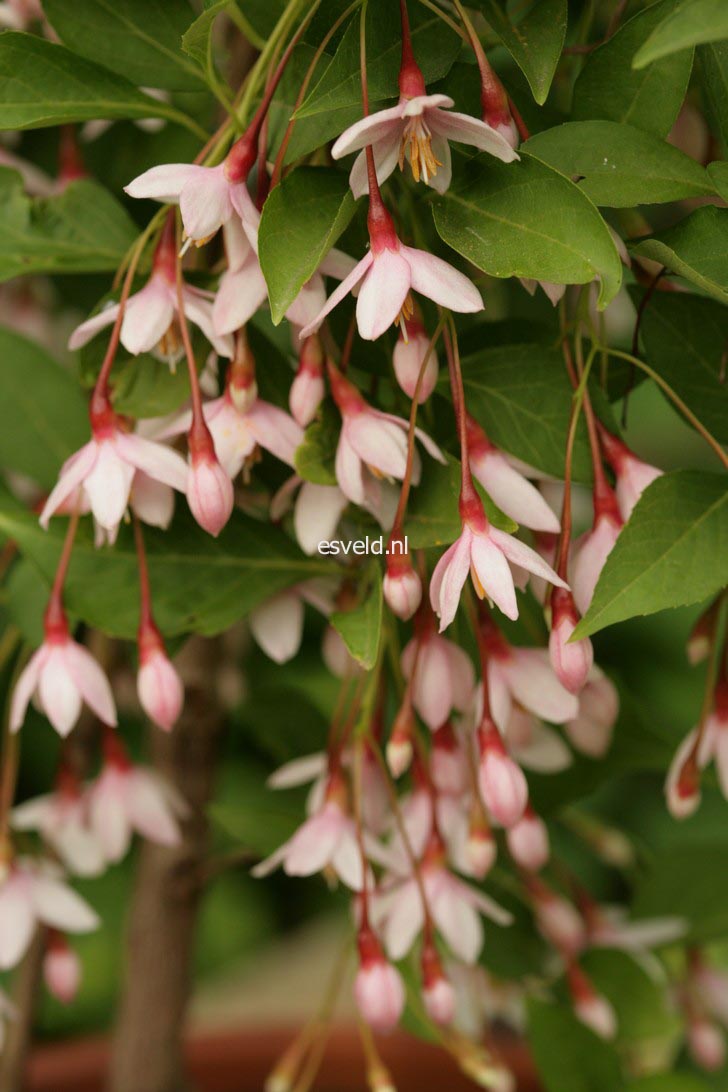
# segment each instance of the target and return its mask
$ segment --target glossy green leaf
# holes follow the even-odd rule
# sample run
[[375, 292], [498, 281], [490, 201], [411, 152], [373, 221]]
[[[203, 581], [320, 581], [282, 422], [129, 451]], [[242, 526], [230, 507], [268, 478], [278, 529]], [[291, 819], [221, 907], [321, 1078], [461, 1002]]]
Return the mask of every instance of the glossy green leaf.
[[303, 442], [299, 446], [294, 455], [295, 470], [303, 479], [320, 485], [336, 485], [337, 481], [334, 467], [336, 450], [340, 429], [340, 416], [331, 400], [326, 400], [319, 415], [305, 430]]
[[627, 1092], [710, 1092], [714, 1086], [709, 1085], [706, 1081], [691, 1074], [681, 1073], [674, 1073], [670, 1074], [658, 1074], [648, 1077], [644, 1077], [629, 1084]]
[[687, 921], [689, 925], [688, 938], [692, 943], [702, 943], [724, 937], [728, 931], [728, 870], [726, 866], [727, 853], [724, 841], [714, 845], [701, 843], [683, 847], [673, 847], [657, 856], [647, 873], [638, 880], [633, 905], [634, 917], [655, 917], [664, 915], [666, 911]]
[[[527, 79], [537, 103], [542, 104], [546, 101], [565, 40], [568, 17], [568, 0], [534, 0], [516, 23], [512, 22], [505, 5], [501, 0], [480, 0], [479, 7], [489, 24], [520, 68]], [[524, 5], [518, 5], [519, 14], [524, 11]]]
[[[307, 559], [281, 530], [236, 512], [217, 540], [208, 535], [192, 519], [183, 500], [178, 499], [175, 520], [167, 532], [144, 528], [156, 621], [167, 636], [191, 632], [210, 635], [223, 631], [267, 598], [301, 580], [332, 571], [322, 558]], [[138, 619], [138, 566], [131, 532], [122, 527], [118, 543], [111, 549], [95, 549], [89, 528], [83, 528], [75, 545], [64, 596], [67, 608], [74, 616], [114, 636], [134, 638]], [[0, 531], [15, 540], [21, 553], [33, 562], [48, 585], [52, 581], [65, 531], [65, 520], [54, 520], [48, 533], [41, 530], [36, 516], [21, 509], [7, 494], [0, 494]]]
[[663, 983], [650, 976], [627, 951], [598, 949], [588, 952], [584, 959], [584, 968], [599, 992], [605, 996], [616, 1012], [618, 1025], [617, 1043], [627, 1045], [658, 1041], [679, 1032], [681, 1025], [679, 1017], [669, 1006]]
[[469, 160], [459, 158], [453, 183], [447, 192], [434, 203], [435, 224], [442, 239], [476, 266], [492, 276], [529, 278], [560, 284], [582, 284], [600, 278], [600, 307], [606, 306], [619, 289], [622, 277], [621, 263], [607, 226], [590, 200], [574, 183], [551, 167], [524, 153], [519, 163], [503, 164], [483, 155]]
[[88, 439], [89, 428], [86, 401], [73, 377], [41, 347], [12, 330], [0, 326], [0, 466], [27, 475], [46, 488], [51, 488], [55, 482], [60, 464]]
[[617, 1055], [612, 1047], [579, 1021], [570, 1009], [552, 1003], [531, 999], [528, 1003], [527, 1036], [545, 1092], [624, 1092], [624, 1081]]
[[93, 119], [144, 118], [162, 118], [188, 125], [189, 119], [169, 103], [158, 101], [140, 91], [132, 82], [102, 66], [77, 55], [64, 46], [33, 35], [17, 32], [6, 32], [0, 35], [0, 129], [38, 128]]
[[353, 216], [356, 205], [344, 173], [326, 168], [300, 167], [293, 171], [271, 192], [264, 206], [259, 233], [259, 253], [261, 265], [267, 283], [273, 321], [278, 324], [306, 281], [314, 274]]
[[205, 0], [203, 10], [185, 32], [182, 37], [181, 44], [183, 50], [199, 67], [213, 86], [217, 81], [213, 53], [213, 26], [218, 16], [231, 7], [234, 0]]
[[728, 209], [711, 206], [705, 206], [696, 210], [673, 227], [645, 239], [632, 247], [633, 253], [653, 260], [664, 266], [671, 272], [681, 276], [724, 303], [728, 301]]
[[618, 208], [644, 204], [659, 203], [712, 194], [716, 191], [712, 180], [703, 167], [671, 144], [632, 126], [606, 120], [569, 122], [535, 135], [524, 146], [525, 150], [578, 182], [579, 187], [598, 205]]
[[[563, 477], [565, 453], [572, 394], [562, 355], [556, 351], [538, 344], [522, 344], [486, 349], [465, 357], [462, 364], [467, 406], [494, 444], [544, 473], [558, 478]], [[580, 426], [576, 436], [573, 460], [574, 480], [585, 482], [591, 481], [591, 465], [586, 429]]]
[[682, 0], [655, 28], [636, 54], [633, 63], [635, 69], [640, 69], [663, 57], [670, 55], [680, 50], [704, 43], [728, 39], [728, 8], [723, 0]]
[[238, 17], [245, 29], [247, 36], [256, 47], [262, 49], [286, 7], [285, 0], [237, 0]]
[[[451, 544], [461, 533], [461, 523], [458, 506], [460, 486], [460, 462], [452, 457], [448, 457], [447, 465], [428, 459], [423, 468], [421, 482], [412, 492], [408, 505], [405, 526], [405, 531], [410, 549], [417, 549]], [[510, 533], [517, 529], [517, 524], [500, 510], [481, 487], [476, 482], [476, 487], [484, 503], [487, 515], [494, 526]]]
[[728, 387], [723, 377], [728, 336], [728, 308], [707, 298], [681, 294], [657, 292], [643, 313], [641, 332], [647, 362], [664, 378], [704, 425], [721, 441], [728, 442]]
[[201, 77], [197, 68], [181, 49], [181, 38], [193, 19], [194, 12], [187, 0], [86, 0], [80, 5], [77, 0], [44, 0], [44, 12], [63, 43], [77, 54], [96, 62], [138, 84], [174, 90], [201, 90]]
[[99, 272], [115, 270], [137, 235], [135, 226], [123, 208], [105, 188], [90, 180], [81, 180], [71, 183], [61, 194], [48, 198], [30, 198], [25, 194], [21, 177], [17, 172], [0, 166], [0, 282], [25, 273], [58, 273]]
[[675, 7], [675, 0], [662, 0], [635, 14], [609, 39], [588, 55], [574, 86], [572, 109], [572, 120], [606, 119], [631, 125], [661, 137], [666, 137], [677, 117], [686, 94], [693, 62], [693, 50], [683, 50], [639, 70], [632, 68], [634, 55], [661, 21]]
[[376, 663], [381, 637], [383, 602], [381, 565], [378, 560], [374, 560], [366, 569], [363, 577], [364, 589], [361, 600], [353, 609], [345, 611], [337, 611], [332, 614], [330, 620], [343, 639], [350, 653], [365, 669], [370, 670]]
[[717, 161], [708, 165], [707, 171], [711, 178], [717, 192], [724, 200], [728, 202], [728, 162], [722, 161]]
[[596, 587], [592, 603], [577, 629], [578, 636], [587, 635], [627, 618], [702, 601], [728, 584], [728, 475], [681, 470], [663, 476], [651, 484], [642, 496], [607, 560]]
[[696, 51], [697, 69], [702, 87], [706, 109], [707, 118], [713, 130], [721, 142], [724, 156], [728, 151], [728, 42], [716, 42], [699, 46]]
[[[333, 58], [297, 112], [297, 117], [303, 118], [318, 115], [329, 115], [332, 136], [338, 132], [337, 112], [349, 107], [358, 107], [361, 113], [361, 85], [359, 43], [360, 31], [359, 13], [355, 12]], [[370, 101], [397, 96], [397, 80], [401, 58], [401, 35], [399, 7], [390, 0], [370, 0], [367, 9], [367, 69]], [[426, 82], [430, 83], [446, 76], [460, 49], [460, 39], [444, 22], [431, 12], [417, 4], [410, 7], [413, 50]]]

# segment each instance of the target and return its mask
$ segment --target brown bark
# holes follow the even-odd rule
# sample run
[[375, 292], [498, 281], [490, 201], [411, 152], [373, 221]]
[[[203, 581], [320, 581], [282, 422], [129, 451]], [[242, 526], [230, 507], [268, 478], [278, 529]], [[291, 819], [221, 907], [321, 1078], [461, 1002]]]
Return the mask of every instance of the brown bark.
[[24, 1086], [26, 1062], [32, 1039], [33, 1024], [42, 972], [45, 943], [45, 929], [39, 928], [36, 933], [30, 946], [14, 977], [12, 998], [16, 1009], [16, 1017], [7, 1023], [5, 1044], [0, 1057], [0, 1089], [4, 1092], [19, 1092]]
[[182, 1092], [186, 1087], [182, 1047], [184, 1017], [191, 986], [191, 968], [207, 844], [205, 810], [212, 790], [216, 751], [224, 716], [215, 697], [215, 667], [219, 652], [219, 642], [193, 639], [185, 649], [183, 671], [187, 684], [185, 710], [170, 735], [154, 729], [151, 739], [151, 764], [181, 792], [192, 812], [183, 825], [183, 843], [174, 849], [144, 843], [140, 855], [128, 931], [125, 981], [117, 1019], [109, 1079], [109, 1092]]

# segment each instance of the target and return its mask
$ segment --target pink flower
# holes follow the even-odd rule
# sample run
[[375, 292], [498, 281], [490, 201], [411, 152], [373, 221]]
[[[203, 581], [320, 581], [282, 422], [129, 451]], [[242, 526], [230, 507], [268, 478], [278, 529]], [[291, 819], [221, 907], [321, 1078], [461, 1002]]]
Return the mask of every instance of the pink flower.
[[[430, 347], [430, 340], [417, 317], [407, 321], [405, 329], [401, 328], [393, 354], [393, 367], [398, 384], [408, 397], [413, 398], [421, 368]], [[429, 353], [419, 390], [418, 403], [422, 404], [429, 398], [436, 385], [439, 367], [437, 355], [434, 349]]]
[[[429, 907], [436, 926], [456, 956], [468, 965], [476, 962], [485, 938], [479, 914], [483, 914], [503, 926], [512, 923], [511, 915], [478, 889], [469, 885], [452, 874], [445, 868], [444, 849], [434, 834], [421, 865], [421, 877]], [[399, 960], [407, 954], [424, 924], [424, 914], [421, 895], [417, 881], [411, 875], [396, 885], [393, 890], [377, 896], [376, 913], [384, 922], [385, 947], [391, 959]]]
[[[308, 876], [331, 867], [343, 883], [356, 892], [363, 887], [363, 868], [354, 820], [348, 812], [346, 784], [340, 772], [330, 773], [322, 806], [298, 828], [295, 834], [267, 858], [253, 868], [251, 873], [257, 878], [266, 876], [280, 866], [290, 876]], [[367, 838], [366, 848], [369, 855], [376, 852], [375, 843]]]
[[292, 494], [298, 489], [298, 494], [294, 504], [293, 527], [296, 539], [303, 552], [309, 555], [317, 554], [320, 542], [329, 542], [333, 539], [342, 514], [349, 502], [337, 486], [327, 486], [305, 481], [295, 475], [285, 482], [271, 500], [270, 513], [272, 521], [278, 521], [283, 517], [291, 502]]
[[217, 458], [213, 449], [208, 451], [198, 451], [192, 454], [187, 487], [187, 498], [190, 509], [197, 523], [213, 537], [217, 537], [230, 519], [234, 505], [234, 495], [231, 479]]
[[325, 317], [354, 289], [359, 288], [356, 311], [359, 334], [364, 340], [375, 340], [396, 322], [406, 322], [413, 313], [413, 305], [409, 294], [413, 290], [454, 312], [469, 313], [481, 311], [483, 304], [479, 292], [470, 280], [446, 262], [423, 251], [402, 244], [396, 234], [392, 220], [377, 194], [377, 202], [373, 212], [373, 200], [370, 196], [369, 228], [371, 248], [333, 293], [315, 319], [304, 327], [300, 337], [306, 337], [319, 328]]
[[611, 743], [613, 729], [619, 713], [619, 695], [613, 683], [597, 665], [593, 665], [586, 682], [578, 697], [578, 714], [565, 723], [565, 731], [572, 745], [581, 752], [594, 758], [603, 757]]
[[43, 975], [48, 991], [63, 1004], [69, 1004], [76, 998], [81, 978], [81, 965], [77, 954], [69, 945], [64, 935], [56, 930], [51, 930], [43, 963]]
[[360, 150], [351, 172], [350, 183], [355, 199], [367, 193], [367, 168], [364, 150], [367, 144], [372, 146], [378, 182], [383, 183], [393, 172], [398, 164], [402, 170], [405, 158], [409, 161], [415, 182], [421, 180], [440, 193], [444, 193], [450, 184], [452, 171], [449, 141], [471, 145], [489, 153], [507, 163], [519, 158], [507, 140], [487, 123], [465, 114], [449, 111], [454, 104], [450, 97], [440, 94], [427, 94], [421, 72], [409, 69], [405, 84], [400, 78], [400, 99], [397, 105], [365, 117], [344, 131], [332, 147], [333, 158], [337, 159]]
[[325, 390], [323, 367], [323, 351], [318, 337], [312, 335], [303, 342], [299, 358], [299, 367], [289, 393], [289, 405], [293, 418], [303, 429], [312, 421], [324, 396]]
[[510, 854], [518, 865], [530, 872], [540, 871], [548, 861], [550, 854], [550, 849], [548, 832], [543, 821], [528, 804], [524, 813], [519, 821], [508, 829], [506, 833], [506, 838]]
[[446, 722], [452, 710], [464, 711], [471, 703], [475, 682], [475, 675], [472, 663], [463, 649], [436, 633], [429, 617], [422, 629], [404, 648], [401, 659], [402, 670], [407, 679], [415, 672], [412, 695], [414, 707], [431, 730], [436, 731]]
[[702, 1015], [695, 1014], [690, 1017], [688, 1025], [688, 1045], [692, 1058], [701, 1069], [711, 1072], [722, 1069], [725, 1063], [726, 1055], [726, 1042], [724, 1033], [717, 1025]]
[[564, 955], [574, 957], [584, 946], [586, 939], [586, 931], [583, 919], [572, 904], [549, 888], [541, 879], [531, 875], [526, 881], [538, 928], [545, 938]]
[[624, 522], [628, 521], [635, 506], [646, 488], [664, 472], [642, 461], [618, 438], [601, 426], [599, 430], [602, 447], [606, 457], [615, 472], [616, 480], [616, 495], [620, 513]]
[[75, 777], [62, 766], [56, 790], [52, 793], [28, 800], [17, 806], [11, 811], [11, 824], [13, 829], [21, 831], [35, 830], [56, 853], [64, 865], [72, 874], [87, 877], [99, 875], [104, 870], [105, 860], [99, 841], [89, 826], [87, 802]]
[[455, 1016], [456, 1006], [456, 999], [453, 987], [445, 975], [437, 950], [432, 942], [426, 942], [423, 947], [421, 959], [422, 975], [422, 996], [426, 1011], [434, 1023], [443, 1026], [451, 1024]]
[[724, 796], [728, 799], [728, 679], [722, 677], [716, 686], [713, 711], [707, 716], [701, 730], [697, 728], [688, 733], [678, 748], [671, 764], [665, 787], [668, 807], [674, 818], [684, 818], [694, 813], [701, 800], [700, 785], [701, 773], [713, 760], [715, 764], [719, 785]]
[[439, 793], [460, 796], [464, 793], [468, 782], [467, 756], [450, 722], [446, 720], [433, 735], [433, 743], [430, 759], [430, 772], [433, 783]]
[[594, 521], [592, 529], [581, 536], [574, 545], [574, 556], [572, 568], [572, 589], [577, 608], [582, 616], [586, 614], [593, 597], [594, 591], [605, 563], [618, 538], [624, 522], [620, 514], [615, 495], [607, 483], [603, 482], [594, 488]]
[[510, 828], [520, 821], [528, 802], [528, 788], [525, 776], [516, 762], [508, 755], [497, 727], [488, 718], [484, 718], [478, 733], [478, 742], [480, 754], [479, 783], [482, 798], [492, 818], [505, 828]]
[[[154, 351], [163, 359], [174, 365], [183, 354], [181, 338], [175, 327], [178, 310], [178, 300], [175, 271], [155, 259], [152, 275], [143, 288], [127, 300], [121, 327], [121, 344], [133, 355]], [[232, 340], [224, 330], [222, 335], [213, 326], [213, 293], [184, 284], [182, 291], [184, 312], [187, 319], [199, 328], [221, 356], [230, 357], [233, 350]], [[69, 339], [68, 347], [72, 350], [81, 348], [99, 332], [115, 323], [119, 310], [119, 303], [106, 307], [77, 327]]]
[[489, 623], [484, 629], [484, 636], [488, 649], [488, 685], [493, 718], [496, 724], [505, 729], [508, 724], [514, 701], [535, 715], [554, 724], [560, 724], [577, 716], [579, 706], [578, 699], [563, 686], [550, 665], [548, 651], [538, 648], [518, 648], [509, 644], [493, 624]]
[[151, 770], [131, 764], [119, 740], [108, 732], [104, 739], [105, 762], [100, 774], [89, 790], [89, 809], [91, 826], [102, 846], [106, 859], [110, 863], [117, 863], [127, 854], [134, 831], [158, 845], [177, 846], [183, 840], [178, 821], [187, 816], [189, 808], [174, 788]]
[[141, 625], [138, 639], [139, 657], [139, 669], [137, 677], [137, 690], [141, 706], [149, 718], [163, 730], [170, 731], [178, 719], [184, 702], [184, 690], [183, 683], [167, 655], [165, 647], [159, 632], [154, 624], [149, 622]]
[[413, 568], [408, 555], [394, 554], [388, 554], [386, 562], [386, 571], [383, 583], [383, 594], [387, 604], [396, 616], [404, 620], [409, 619], [419, 607], [422, 596], [422, 586], [420, 578]]
[[334, 610], [333, 590], [323, 581], [308, 581], [273, 596], [251, 612], [248, 620], [254, 640], [270, 659], [279, 664], [288, 662], [299, 650], [303, 636], [304, 616], [304, 604], [308, 603], [326, 617]]
[[77, 721], [84, 701], [100, 720], [111, 727], [116, 725], [116, 711], [110, 686], [100, 666], [87, 650], [70, 637], [65, 616], [47, 610], [45, 622], [45, 641], [33, 655], [19, 677], [13, 694], [10, 713], [10, 730], [16, 733], [23, 724], [28, 704], [33, 696], [60, 736], [67, 736]]
[[625, 907], [600, 905], [592, 900], [582, 897], [580, 905], [586, 924], [589, 944], [596, 947], [617, 949], [642, 957], [649, 949], [669, 944], [685, 936], [689, 927], [685, 920], [674, 916], [628, 921]]
[[578, 963], [572, 961], [567, 968], [567, 980], [575, 1013], [578, 1019], [603, 1039], [610, 1040], [615, 1037], [617, 1029], [616, 1015], [610, 1003], [596, 991], [592, 983]]
[[56, 869], [44, 862], [35, 862], [26, 858], [20, 858], [13, 862], [6, 877], [0, 884], [0, 970], [5, 971], [15, 967], [25, 954], [39, 923], [69, 933], [87, 933], [97, 928], [99, 923], [97, 915], [85, 901], [59, 878]]
[[365, 925], [359, 932], [358, 943], [360, 965], [355, 979], [354, 992], [357, 1006], [364, 1020], [377, 1031], [384, 1032], [392, 1030], [398, 1023], [404, 1009], [405, 999], [405, 988], [399, 972], [385, 960], [380, 944], [372, 930]]
[[34, 21], [40, 21], [44, 19], [44, 14], [39, 0], [5, 0], [0, 5], [0, 26], [15, 30], [27, 30]]
[[551, 596], [552, 623], [549, 641], [549, 653], [551, 664], [560, 683], [571, 693], [577, 694], [585, 685], [593, 664], [593, 647], [588, 637], [575, 641], [570, 640], [579, 620], [572, 594], [567, 589], [555, 588]]
[[128, 505], [135, 474], [140, 470], [156, 481], [183, 492], [187, 489], [188, 469], [184, 459], [176, 452], [160, 444], [124, 430], [108, 405], [96, 412], [92, 405], [92, 439], [64, 463], [58, 482], [48, 498], [40, 517], [41, 525], [46, 529], [51, 516], [80, 489], [82, 502], [88, 503], [95, 520], [113, 542]]
[[[390, 479], [403, 479], [406, 471], [408, 422], [401, 418], [375, 409], [367, 404], [356, 388], [329, 362], [328, 366], [332, 393], [342, 416], [342, 428], [337, 448], [335, 466], [338, 484], [345, 496], [355, 504], [369, 506], [370, 502], [365, 471]], [[441, 462], [445, 462], [442, 452], [426, 434], [417, 428], [416, 435], [431, 456]], [[420, 467], [419, 455], [415, 452], [411, 482], [415, 484], [419, 481]]]
[[536, 531], [557, 534], [561, 528], [559, 520], [536, 487], [511, 465], [507, 457], [492, 444], [474, 418], [467, 415], [468, 446], [470, 467], [474, 476], [501, 510], [518, 524]]
[[567, 586], [548, 564], [533, 550], [514, 537], [492, 526], [487, 519], [480, 497], [473, 490], [471, 496], [460, 502], [462, 530], [458, 539], [441, 557], [434, 571], [430, 586], [430, 598], [433, 609], [440, 619], [440, 633], [449, 626], [455, 617], [463, 587], [470, 572], [476, 592], [481, 599], [488, 597], [511, 619], [516, 619], [518, 615], [513, 574], [507, 562], [544, 577], [558, 586]]
[[554, 774], [568, 768], [573, 762], [572, 753], [561, 735], [554, 729], [544, 724], [535, 716], [517, 704], [513, 704], [503, 734], [508, 751], [517, 762], [525, 769], [544, 774]]

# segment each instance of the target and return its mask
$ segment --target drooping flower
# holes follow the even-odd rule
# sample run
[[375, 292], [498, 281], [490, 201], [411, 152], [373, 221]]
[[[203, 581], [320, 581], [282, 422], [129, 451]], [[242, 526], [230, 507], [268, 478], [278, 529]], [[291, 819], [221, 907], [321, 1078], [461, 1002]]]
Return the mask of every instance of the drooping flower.
[[[176, 363], [183, 353], [181, 338], [177, 328], [179, 303], [177, 285], [174, 227], [174, 219], [169, 217], [155, 254], [150, 278], [140, 291], [130, 296], [126, 302], [120, 333], [121, 344], [133, 355], [156, 350], [158, 355], [172, 364]], [[233, 343], [226, 330], [218, 331], [213, 324], [213, 293], [182, 283], [182, 298], [184, 313], [187, 319], [198, 327], [220, 355], [227, 357], [232, 355]], [[100, 331], [112, 325], [116, 320], [121, 306], [117, 303], [105, 308], [77, 327], [71, 336], [68, 345], [71, 350], [80, 349]]]
[[299, 366], [289, 392], [289, 405], [292, 416], [301, 427], [305, 428], [313, 419], [323, 399], [325, 391], [324, 376], [324, 360], [323, 351], [320, 341], [315, 334], [303, 341], [299, 356]]
[[90, 653], [71, 638], [65, 614], [59, 604], [52, 600], [44, 618], [45, 640], [33, 655], [19, 677], [12, 697], [10, 713], [10, 730], [16, 733], [23, 724], [28, 704], [34, 695], [39, 706], [60, 736], [67, 736], [78, 720], [83, 701], [107, 725], [116, 726], [116, 712], [112, 692], [104, 672]]
[[[402, 480], [406, 474], [408, 421], [373, 408], [363, 398], [355, 387], [329, 361], [328, 366], [332, 393], [342, 416], [342, 427], [337, 447], [335, 466], [338, 484], [345, 496], [354, 503], [367, 506], [371, 503], [370, 476]], [[425, 433], [417, 428], [416, 435], [430, 456], [441, 462], [445, 461], [442, 452]], [[420, 469], [419, 455], [415, 452], [411, 480], [415, 484], [419, 481]]]
[[479, 773], [479, 784], [482, 797], [490, 815], [498, 823], [507, 829], [514, 826], [521, 820], [528, 802], [528, 788], [526, 779], [520, 767], [507, 752], [499, 730], [490, 718], [484, 717], [478, 731], [478, 746], [480, 754]]
[[616, 687], [600, 668], [595, 664], [591, 668], [587, 681], [578, 696], [578, 712], [576, 716], [565, 723], [564, 727], [569, 740], [576, 749], [593, 758], [602, 758], [610, 746], [614, 727], [619, 713], [619, 697]]
[[14, 968], [26, 953], [38, 924], [49, 926], [67, 933], [80, 934], [90, 932], [98, 927], [99, 919], [87, 902], [62, 881], [57, 870], [47, 862], [18, 857], [11, 865], [6, 876], [0, 883], [0, 970], [5, 971]]
[[414, 707], [431, 730], [435, 732], [446, 722], [452, 710], [465, 711], [471, 703], [475, 682], [475, 675], [472, 663], [466, 652], [457, 645], [436, 633], [432, 618], [428, 611], [416, 634], [404, 648], [401, 659], [403, 673], [407, 679], [415, 672], [412, 694]]
[[435, 1024], [445, 1026], [451, 1024], [455, 1016], [456, 1004], [455, 992], [443, 969], [436, 947], [432, 941], [427, 941], [423, 946], [421, 958], [422, 978], [422, 996], [426, 1011]]
[[104, 738], [104, 764], [99, 776], [88, 790], [90, 823], [102, 846], [106, 859], [110, 863], [117, 863], [127, 854], [134, 831], [158, 845], [175, 846], [181, 843], [179, 820], [185, 818], [189, 811], [188, 806], [173, 786], [164, 780], [152, 770], [132, 764], [121, 743], [114, 734], [107, 732]]
[[506, 455], [492, 444], [479, 424], [468, 413], [467, 418], [468, 447], [470, 467], [473, 475], [503, 512], [520, 525], [539, 532], [556, 534], [560, 529], [560, 521], [537, 488], [517, 469], [510, 463]]
[[483, 305], [480, 293], [470, 280], [442, 259], [401, 243], [396, 233], [393, 222], [377, 191], [375, 196], [370, 195], [369, 229], [370, 249], [338, 286], [314, 320], [308, 323], [300, 333], [305, 338], [318, 329], [324, 319], [349, 293], [358, 288], [356, 314], [359, 333], [364, 340], [374, 340], [395, 323], [408, 321], [415, 309], [410, 296], [411, 291], [416, 291], [449, 310], [461, 313], [472, 313], [482, 310]]
[[485, 121], [450, 110], [455, 102], [447, 95], [427, 93], [422, 73], [413, 61], [402, 66], [399, 80], [400, 98], [397, 105], [365, 117], [345, 130], [333, 145], [332, 154], [335, 160], [360, 150], [350, 175], [350, 183], [355, 199], [367, 192], [367, 167], [364, 148], [368, 145], [372, 147], [378, 183], [382, 184], [393, 172], [398, 164], [402, 170], [406, 158], [409, 162], [415, 182], [421, 180], [440, 193], [444, 193], [450, 185], [452, 170], [449, 141], [471, 145], [505, 162], [510, 162], [519, 158], [509, 142]]
[[184, 702], [184, 686], [168, 655], [161, 635], [155, 624], [149, 620], [140, 625], [138, 640], [139, 660], [139, 668], [137, 676], [137, 691], [141, 706], [149, 718], [165, 731], [170, 731], [178, 719]]
[[549, 837], [547, 829], [543, 821], [528, 803], [520, 820], [505, 831], [509, 851], [515, 862], [521, 867], [530, 872], [540, 871], [548, 861], [550, 853]]
[[726, 1039], [722, 1029], [708, 1018], [698, 1013], [692, 1013], [688, 1022], [688, 1045], [690, 1053], [695, 1063], [702, 1069], [708, 1072], [714, 1072], [722, 1069], [726, 1059]]
[[53, 928], [49, 933], [43, 964], [43, 975], [46, 986], [50, 993], [63, 1004], [69, 1004], [76, 998], [81, 978], [81, 964], [77, 954], [70, 946], [64, 934]]
[[575, 542], [572, 569], [572, 589], [576, 605], [581, 615], [586, 614], [592, 599], [601, 572], [620, 534], [624, 521], [620, 513], [615, 494], [606, 481], [600, 479], [594, 486], [594, 520], [592, 528], [586, 532]]
[[578, 1019], [603, 1039], [610, 1040], [615, 1037], [617, 1029], [616, 1015], [610, 1002], [602, 995], [597, 992], [593, 984], [580, 965], [575, 961], [570, 961], [567, 970], [567, 980], [575, 1014]]
[[573, 763], [573, 756], [561, 734], [517, 703], [513, 703], [503, 734], [507, 748], [512, 757], [525, 769], [544, 774], [554, 774], [568, 768]]
[[91, 417], [92, 439], [65, 462], [57, 483], [47, 500], [40, 516], [41, 525], [46, 529], [51, 516], [80, 491], [82, 501], [87, 503], [96, 521], [113, 543], [129, 503], [132, 486], [136, 473], [141, 471], [154, 480], [183, 492], [187, 491], [188, 467], [181, 455], [163, 445], [125, 430], [122, 420], [115, 415], [105, 398], [99, 408], [95, 408], [92, 401]]
[[298, 475], [292, 475], [271, 499], [270, 512], [271, 519], [276, 521], [281, 519], [290, 505], [293, 493], [298, 490], [294, 504], [293, 525], [296, 539], [303, 552], [309, 555], [317, 553], [320, 544], [333, 540], [341, 516], [349, 501], [337, 486], [328, 486], [302, 480]]
[[358, 934], [359, 967], [354, 984], [354, 994], [361, 1016], [374, 1029], [381, 1032], [391, 1031], [398, 1023], [404, 1009], [405, 999], [405, 987], [399, 972], [385, 959], [380, 943], [370, 927], [363, 925]]
[[616, 476], [616, 495], [620, 513], [624, 522], [628, 521], [634, 508], [645, 489], [663, 473], [661, 470], [640, 460], [622, 441], [600, 425], [599, 432], [603, 451]]
[[583, 949], [586, 939], [586, 929], [583, 919], [572, 903], [552, 890], [542, 879], [530, 874], [525, 881], [539, 931], [562, 954], [572, 958]]
[[27, 800], [15, 807], [11, 813], [11, 825], [17, 831], [37, 831], [43, 839], [56, 853], [70, 873], [83, 877], [99, 875], [104, 870], [105, 860], [100, 843], [89, 825], [87, 801], [77, 779], [66, 766], [61, 766], [54, 792]]
[[502, 729], [506, 729], [515, 702], [537, 716], [554, 724], [561, 724], [577, 716], [579, 700], [562, 685], [551, 666], [547, 650], [539, 648], [525, 648], [510, 645], [492, 622], [483, 622], [483, 637], [488, 650], [488, 683], [493, 719]]
[[383, 592], [386, 603], [397, 617], [407, 621], [417, 610], [422, 599], [422, 585], [419, 575], [413, 568], [408, 554], [391, 553], [394, 544], [390, 543], [386, 561], [386, 571], [383, 582]]
[[303, 637], [304, 615], [304, 604], [308, 603], [326, 617], [334, 610], [333, 588], [324, 581], [309, 580], [271, 596], [251, 612], [248, 619], [252, 634], [256, 642], [269, 658], [279, 664], [288, 662], [299, 650]]
[[514, 579], [509, 563], [541, 576], [558, 586], [567, 586], [556, 573], [536, 552], [513, 536], [501, 531], [490, 524], [479, 496], [473, 489], [468, 497], [460, 500], [461, 533], [457, 541], [444, 552], [434, 571], [430, 586], [430, 598], [433, 609], [440, 619], [440, 632], [447, 628], [455, 617], [463, 587], [470, 572], [476, 592], [481, 599], [488, 597], [511, 619], [518, 618]]
[[551, 631], [549, 639], [549, 655], [551, 664], [561, 684], [571, 693], [578, 694], [586, 683], [593, 664], [593, 648], [589, 637], [574, 641], [570, 640], [579, 620], [572, 594], [566, 589], [554, 588], [551, 599], [552, 618]]
[[[501, 925], [509, 925], [512, 919], [510, 914], [482, 892], [459, 879], [446, 868], [444, 847], [438, 835], [434, 832], [419, 869], [426, 897], [435, 925], [456, 956], [470, 965], [476, 961], [483, 945], [484, 937], [481, 914]], [[391, 889], [375, 896], [376, 918], [384, 922], [383, 934], [386, 950], [394, 961], [403, 958], [411, 948], [424, 923], [424, 910], [419, 886], [414, 876], [406, 876]]]
[[437, 354], [434, 348], [430, 351], [430, 340], [418, 317], [416, 316], [406, 322], [406, 330], [400, 329], [393, 355], [393, 367], [398, 384], [410, 398], [414, 398], [418, 378], [426, 357], [427, 361], [418, 393], [418, 403], [422, 404], [429, 398], [437, 382], [439, 367]]

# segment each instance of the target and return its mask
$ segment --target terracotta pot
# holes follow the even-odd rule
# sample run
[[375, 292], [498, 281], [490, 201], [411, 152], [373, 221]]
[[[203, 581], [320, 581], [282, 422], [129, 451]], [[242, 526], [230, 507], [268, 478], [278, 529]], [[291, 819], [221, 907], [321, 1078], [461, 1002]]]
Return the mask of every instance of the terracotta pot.
[[[189, 1070], [200, 1092], [261, 1092], [264, 1082], [274, 1063], [296, 1032], [286, 1028], [266, 1028], [195, 1036], [187, 1048]], [[35, 1051], [30, 1062], [27, 1092], [102, 1092], [109, 1051], [107, 1039], [84, 1039], [43, 1046]], [[472, 1092], [476, 1086], [461, 1074], [453, 1062], [443, 1051], [398, 1033], [378, 1040], [382, 1055], [391, 1070], [398, 1092]], [[316, 1092], [361, 1092], [365, 1086], [364, 1069], [359, 1039], [355, 1028], [343, 1026], [334, 1029], [329, 1042], [325, 1060], [315, 1086]], [[531, 1061], [522, 1043], [514, 1037], [504, 1035], [497, 1040], [502, 1057], [516, 1075], [518, 1092], [539, 1092], [540, 1087]]]

